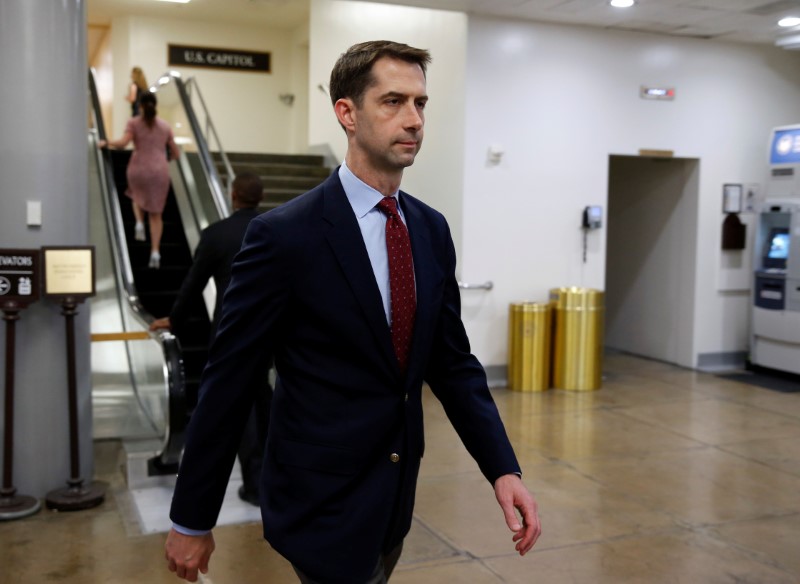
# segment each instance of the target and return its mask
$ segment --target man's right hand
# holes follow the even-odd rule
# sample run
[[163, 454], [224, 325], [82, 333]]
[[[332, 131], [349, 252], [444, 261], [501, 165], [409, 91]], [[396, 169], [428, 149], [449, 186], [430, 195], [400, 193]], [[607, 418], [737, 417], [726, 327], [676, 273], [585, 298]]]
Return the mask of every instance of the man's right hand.
[[[541, 523], [538, 516], [538, 506], [534, 498], [523, 484], [520, 477], [516, 474], [508, 474], [500, 477], [495, 481], [494, 487], [497, 500], [503, 511], [508, 526], [514, 533], [512, 539], [516, 544], [515, 548], [521, 556], [526, 554], [535, 544], [541, 533]], [[522, 517], [522, 523], [518, 520], [515, 510], [519, 511]]]
[[198, 571], [204, 574], [208, 572], [208, 566], [211, 555], [215, 548], [214, 538], [211, 532], [204, 535], [196, 536], [183, 535], [172, 528], [168, 534], [165, 545], [165, 555], [170, 571], [175, 572], [177, 576], [191, 582], [197, 582]]
[[167, 329], [167, 330], [171, 329], [171, 323], [169, 317], [164, 317], [153, 320], [149, 326], [149, 331], [155, 331], [163, 329]]

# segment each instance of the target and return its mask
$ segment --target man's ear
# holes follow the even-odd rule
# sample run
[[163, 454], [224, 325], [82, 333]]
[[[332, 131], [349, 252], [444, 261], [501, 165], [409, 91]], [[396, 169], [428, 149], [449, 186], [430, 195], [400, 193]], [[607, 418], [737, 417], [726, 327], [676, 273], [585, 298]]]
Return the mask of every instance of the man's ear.
[[334, 105], [334, 110], [340, 124], [349, 132], [353, 132], [355, 123], [356, 113], [355, 103], [350, 98], [340, 98]]

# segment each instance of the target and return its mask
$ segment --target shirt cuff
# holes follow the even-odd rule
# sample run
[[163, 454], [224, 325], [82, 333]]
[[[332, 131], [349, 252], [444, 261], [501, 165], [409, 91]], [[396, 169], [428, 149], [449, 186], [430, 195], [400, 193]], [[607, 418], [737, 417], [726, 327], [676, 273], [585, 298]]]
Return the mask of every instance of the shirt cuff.
[[199, 530], [187, 528], [173, 522], [172, 526], [175, 531], [184, 535], [191, 536], [202, 536], [210, 533], [210, 530]]

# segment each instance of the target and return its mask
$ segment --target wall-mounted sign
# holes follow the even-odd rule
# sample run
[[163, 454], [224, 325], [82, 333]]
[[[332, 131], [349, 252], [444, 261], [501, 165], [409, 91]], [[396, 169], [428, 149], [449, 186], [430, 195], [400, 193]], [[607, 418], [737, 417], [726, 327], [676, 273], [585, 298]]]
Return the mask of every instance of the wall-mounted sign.
[[59, 298], [72, 297], [83, 298], [95, 295], [95, 271], [94, 246], [84, 246], [82, 247], [42, 247], [44, 267], [44, 295], [51, 298]]
[[24, 306], [37, 301], [39, 297], [40, 263], [40, 251], [36, 249], [0, 249], [0, 305], [11, 303]]
[[724, 184], [723, 186], [722, 209], [723, 213], [740, 213], [742, 210], [743, 188], [743, 184]]
[[245, 50], [202, 47], [168, 44], [168, 65], [198, 67], [267, 73], [271, 73], [271, 53]]
[[659, 100], [674, 100], [675, 96], [675, 89], [671, 87], [664, 87], [646, 86], [642, 85], [640, 89], [640, 96], [642, 99]]

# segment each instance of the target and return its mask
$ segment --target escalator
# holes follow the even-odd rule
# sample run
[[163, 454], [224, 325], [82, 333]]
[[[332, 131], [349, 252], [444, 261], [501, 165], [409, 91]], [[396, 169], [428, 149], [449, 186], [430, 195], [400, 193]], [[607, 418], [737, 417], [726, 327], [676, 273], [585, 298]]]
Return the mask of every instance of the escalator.
[[[125, 194], [127, 187], [126, 171], [132, 152], [128, 150], [113, 150], [108, 153], [112, 164], [113, 174], [123, 222], [135, 287], [141, 304], [148, 314], [156, 318], [168, 315], [176, 299], [182, 283], [192, 264], [192, 253], [186, 238], [174, 190], [171, 186], [163, 215], [164, 227], [161, 243], [161, 265], [159, 269], [148, 268], [150, 249], [149, 226], [145, 218], [146, 241], [136, 241], [134, 237], [135, 220], [130, 199]], [[201, 298], [191, 300], [188, 323], [174, 334], [179, 338], [184, 369], [187, 407], [190, 412], [196, 403], [200, 375], [207, 359], [210, 324], [208, 312]]]
[[148, 268], [149, 238], [144, 242], [134, 240], [135, 221], [130, 199], [126, 195], [126, 169], [132, 151], [97, 149], [97, 141], [107, 139], [93, 74], [90, 70], [89, 181], [91, 240], [96, 249], [98, 294], [91, 303], [93, 433], [95, 439], [121, 439], [127, 455], [126, 470], [129, 487], [144, 486], [150, 481], [176, 472], [183, 446], [185, 429], [196, 399], [201, 373], [206, 361], [209, 336], [209, 307], [213, 307], [213, 282], [201, 298], [192, 301], [192, 315], [177, 337], [168, 331], [148, 332], [149, 324], [156, 318], [168, 315], [192, 260], [202, 228], [230, 214], [226, 190], [222, 185], [182, 80], [166, 76], [159, 81], [159, 115], [173, 127], [186, 129], [185, 134], [174, 132], [183, 150], [179, 159], [170, 162], [171, 186], [164, 215], [160, 270]]

